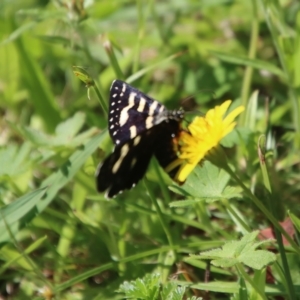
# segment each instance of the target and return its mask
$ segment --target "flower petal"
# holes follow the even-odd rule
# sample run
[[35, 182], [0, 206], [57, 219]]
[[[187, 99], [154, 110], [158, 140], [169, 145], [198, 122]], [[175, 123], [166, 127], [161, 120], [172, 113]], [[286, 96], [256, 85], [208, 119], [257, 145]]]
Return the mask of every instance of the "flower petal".
[[232, 101], [231, 100], [227, 100], [219, 106], [209, 110], [204, 117], [196, 117], [188, 127], [188, 132], [184, 131], [181, 134], [179, 138], [179, 150], [180, 154], [178, 160], [170, 164], [166, 169], [171, 170], [181, 164], [179, 170], [176, 175], [176, 179], [180, 182], [184, 182], [189, 174], [192, 172], [195, 167], [207, 154], [210, 150], [218, 145], [221, 139], [232, 131], [236, 124], [234, 120], [245, 108], [242, 106], [237, 107], [224, 118], [225, 115]]

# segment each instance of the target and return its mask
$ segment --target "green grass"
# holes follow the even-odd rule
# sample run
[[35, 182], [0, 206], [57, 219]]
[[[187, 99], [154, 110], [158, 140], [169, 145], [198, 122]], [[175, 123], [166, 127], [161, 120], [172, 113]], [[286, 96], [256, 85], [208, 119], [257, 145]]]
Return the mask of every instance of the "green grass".
[[[176, 299], [275, 299], [276, 295], [289, 300], [300, 299], [300, 249], [299, 245], [300, 185], [299, 167], [300, 159], [300, 4], [296, 1], [195, 1], [191, 0], [141, 1], [98, 0], [83, 8], [80, 1], [15, 1], [1, 1], [0, 8], [0, 274], [0, 298], [9, 299]], [[223, 148], [216, 149], [218, 161], [201, 163], [182, 186], [175, 185], [153, 159], [144, 179], [134, 188], [109, 201], [96, 192], [94, 175], [96, 167], [113, 148], [107, 132], [107, 114], [109, 87], [114, 78], [122, 79], [163, 103], [170, 109], [181, 107], [193, 113], [185, 115], [188, 121], [228, 99], [234, 100], [232, 106], [244, 105], [247, 110], [239, 117], [236, 130], [222, 141]], [[260, 240], [263, 233], [269, 241]]]

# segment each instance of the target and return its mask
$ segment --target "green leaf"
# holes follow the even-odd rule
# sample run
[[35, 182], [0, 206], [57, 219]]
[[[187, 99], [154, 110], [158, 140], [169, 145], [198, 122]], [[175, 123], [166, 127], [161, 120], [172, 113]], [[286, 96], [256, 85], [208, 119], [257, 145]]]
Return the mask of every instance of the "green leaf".
[[146, 274], [146, 276], [142, 279], [139, 278], [134, 281], [128, 282], [124, 282], [120, 287], [118, 291], [119, 292], [125, 293], [125, 294], [127, 298], [135, 298], [149, 300], [154, 299], [152, 300], [157, 299], [159, 290], [159, 286], [160, 276], [159, 274]]
[[234, 294], [232, 293], [237, 293], [239, 289], [239, 285], [238, 282], [215, 281], [214, 281], [206, 283], [201, 283], [192, 284], [188, 283], [185, 281], [177, 281], [177, 284], [184, 286], [188, 286], [189, 288], [198, 289], [203, 291], [204, 290], [215, 292], [227, 293]]
[[45, 187], [40, 189], [36, 190], [25, 195], [16, 200], [8, 205], [1, 208], [0, 211], [0, 244], [11, 240], [11, 235], [17, 234], [20, 229], [32, 219], [37, 212], [36, 207], [37, 204], [41, 199], [44, 195], [47, 189]]
[[19, 147], [13, 144], [8, 145], [7, 148], [0, 149], [0, 176], [3, 175], [7, 175], [11, 176], [18, 175], [24, 172], [29, 169], [28, 168], [30, 163], [28, 160], [28, 156], [31, 150], [29, 143], [25, 142]]
[[[80, 149], [73, 153], [65, 164], [56, 172], [50, 175], [42, 184], [42, 188], [25, 195], [0, 210], [0, 232], [2, 233], [0, 236], [0, 243], [5, 242], [10, 240], [10, 235], [9, 231], [14, 235], [39, 213], [51, 202], [59, 190], [71, 180], [90, 155], [96, 150], [106, 133], [105, 131], [94, 137], [89, 141]], [[43, 197], [43, 201], [39, 200]], [[47, 193], [45, 194], [46, 189]]]
[[185, 287], [176, 286], [176, 288], [170, 293], [166, 296], [164, 297], [162, 293], [162, 299], [169, 300], [182, 300], [184, 296], [185, 291]]
[[200, 259], [211, 259], [213, 265], [221, 267], [231, 267], [239, 263], [243, 263], [248, 266], [254, 269], [261, 269], [275, 261], [276, 261], [276, 257], [274, 253], [263, 250], [254, 250], [259, 246], [263, 244], [268, 243], [268, 241], [259, 242], [255, 243], [255, 239], [259, 232], [255, 231], [246, 235], [239, 241], [233, 241], [225, 243], [221, 249], [215, 249], [207, 251], [200, 253], [200, 256], [193, 256], [193, 258], [197, 257]]
[[211, 52], [220, 59], [227, 62], [240, 65], [249, 66], [260, 70], [264, 70], [268, 71], [273, 74], [278, 76], [285, 80], [287, 78], [286, 77], [283, 71], [277, 67], [270, 63], [262, 60], [256, 59], [252, 59], [245, 56], [240, 56], [235, 53], [234, 54], [230, 54], [214, 51]]
[[52, 174], [47, 178], [43, 181], [42, 186], [49, 186], [46, 197], [39, 203], [38, 208], [41, 212], [53, 199], [59, 190], [69, 182], [83, 165], [91, 154], [98, 148], [100, 143], [102, 142], [106, 135], [106, 131], [103, 131], [98, 135], [94, 137], [85, 144], [71, 155], [67, 161], [63, 164], [58, 171]]
[[160, 294], [161, 295], [161, 299], [168, 300], [182, 300], [185, 292], [185, 287], [178, 287], [178, 285], [174, 282], [168, 282], [168, 283], [164, 285], [162, 290]]
[[24, 254], [29, 254], [41, 247], [42, 244], [47, 240], [47, 236], [43, 236], [35, 241], [31, 244], [23, 251], [21, 253], [14, 248], [13, 249], [11, 244], [9, 244], [5, 245], [0, 251], [1, 258], [4, 260], [3, 258], [8, 261], [6, 263], [1, 265], [0, 270], [0, 274], [2, 273], [8, 268], [12, 265], [16, 265], [16, 264], [23, 269], [27, 270], [34, 271], [35, 267], [37, 267], [33, 262], [29, 263]]
[[80, 145], [84, 142], [98, 130], [96, 128], [92, 128], [80, 134], [76, 135], [80, 130], [84, 124], [85, 120], [85, 114], [78, 111], [74, 116], [59, 124], [58, 125], [55, 130], [55, 135], [48, 135], [38, 130], [28, 127], [18, 128], [25, 138], [31, 141], [34, 145], [53, 147], [64, 147], [74, 148]]
[[60, 112], [57, 103], [54, 98], [52, 91], [40, 65], [33, 55], [32, 51], [28, 49], [31, 46], [26, 43], [26, 39], [19, 35], [19, 38], [15, 39], [15, 46], [18, 53], [22, 79], [27, 90], [29, 94], [28, 98], [42, 121], [45, 128], [50, 132], [52, 132], [61, 119]]
[[289, 212], [289, 215], [291, 220], [296, 228], [297, 228], [298, 232], [300, 232], [300, 219], [293, 214], [294, 213]]
[[178, 191], [182, 194], [191, 196], [191, 197], [203, 199], [207, 201], [214, 201], [226, 198], [227, 199], [241, 197], [241, 189], [239, 188], [227, 186], [229, 181], [230, 177], [223, 169], [218, 168], [208, 161], [207, 161], [201, 166], [197, 166], [188, 178], [185, 184], [181, 187], [173, 187], [173, 190]]
[[[300, 258], [298, 254], [296, 253], [287, 253], [286, 257], [287, 261], [287, 262], [291, 276], [294, 285], [299, 287], [300, 285]], [[281, 284], [285, 284], [285, 278], [282, 277], [282, 273], [283, 265], [281, 257], [278, 254], [278, 264], [279, 265], [275, 264], [271, 266], [272, 273], [274, 276], [277, 282]], [[300, 292], [300, 288], [298, 291]]]

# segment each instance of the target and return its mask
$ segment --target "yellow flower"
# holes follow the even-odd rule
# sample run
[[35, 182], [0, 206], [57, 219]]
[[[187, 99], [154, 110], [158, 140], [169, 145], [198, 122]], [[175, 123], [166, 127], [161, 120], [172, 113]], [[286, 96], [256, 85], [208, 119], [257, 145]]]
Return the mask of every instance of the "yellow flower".
[[172, 163], [167, 167], [167, 171], [174, 169], [176, 166], [181, 165], [176, 175], [175, 180], [179, 182], [184, 182], [188, 176], [199, 162], [203, 159], [208, 152], [219, 144], [220, 140], [232, 131], [236, 124], [234, 120], [245, 108], [242, 106], [237, 107], [224, 118], [224, 116], [228, 109], [231, 103], [231, 100], [227, 100], [222, 104], [208, 111], [204, 117], [196, 117], [188, 127], [188, 132], [183, 130], [179, 138], [179, 150], [180, 154], [178, 159]]

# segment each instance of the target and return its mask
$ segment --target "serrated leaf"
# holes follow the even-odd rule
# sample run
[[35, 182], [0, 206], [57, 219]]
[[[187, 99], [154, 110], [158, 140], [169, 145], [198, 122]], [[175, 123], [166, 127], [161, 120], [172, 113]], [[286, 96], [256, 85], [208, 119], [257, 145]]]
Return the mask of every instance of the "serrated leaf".
[[250, 267], [254, 269], [259, 270], [268, 265], [276, 261], [276, 256], [274, 253], [266, 251], [267, 250], [257, 250], [253, 251], [250, 251], [242, 253], [239, 257], [239, 261]]
[[172, 282], [168, 282], [164, 285], [162, 290], [160, 294], [162, 299], [168, 299], [169, 296], [172, 295], [177, 286], [177, 284], [176, 283], [171, 281]]
[[160, 294], [161, 295], [161, 299], [168, 300], [182, 300], [182, 298], [185, 292], [185, 287], [179, 287], [176, 283], [171, 281], [164, 285], [162, 290]]
[[232, 267], [238, 263], [239, 261], [235, 258], [228, 258], [224, 259], [212, 260], [211, 263], [212, 264], [217, 267], [221, 267], [225, 268]]
[[185, 287], [181, 287], [177, 286], [172, 292], [172, 293], [169, 294], [166, 298], [162, 297], [162, 299], [169, 300], [182, 300], [185, 292]]
[[241, 194], [243, 190], [242, 189], [241, 187], [226, 186], [223, 192], [223, 194], [224, 198], [228, 199], [235, 198], [241, 198], [242, 196]]
[[207, 161], [201, 166], [197, 166], [194, 170], [189, 176], [186, 182], [183, 186], [179, 188], [184, 193], [196, 198], [204, 199], [209, 202], [219, 200], [224, 198], [228, 199], [236, 197], [240, 197], [241, 188], [232, 187], [227, 187], [227, 184], [230, 178], [229, 174], [228, 174], [223, 170], [217, 167], [208, 161]]
[[[254, 269], [260, 269], [268, 265], [276, 260], [276, 256], [271, 252], [264, 250], [255, 250], [262, 242], [255, 243], [255, 239], [258, 235], [258, 231], [255, 231], [246, 235], [239, 241], [233, 241], [225, 243], [222, 248], [202, 252], [198, 258], [203, 259], [212, 259], [212, 263], [216, 266], [223, 267], [231, 267], [238, 263], [243, 263], [248, 266]], [[193, 258], [198, 257], [193, 255]], [[269, 242], [268, 240], [263, 242]]]
[[160, 285], [159, 286], [160, 275], [158, 274], [146, 274], [144, 278], [142, 279], [139, 278], [134, 281], [128, 282], [124, 282], [120, 287], [118, 291], [121, 292], [125, 293], [126, 297], [129, 297], [148, 300], [155, 299], [157, 299], [158, 294]]
[[161, 297], [159, 298], [166, 300], [182, 300], [185, 292], [185, 287], [180, 287], [174, 282], [168, 282], [168, 283], [164, 285], [162, 290], [160, 294]]

